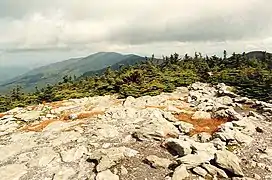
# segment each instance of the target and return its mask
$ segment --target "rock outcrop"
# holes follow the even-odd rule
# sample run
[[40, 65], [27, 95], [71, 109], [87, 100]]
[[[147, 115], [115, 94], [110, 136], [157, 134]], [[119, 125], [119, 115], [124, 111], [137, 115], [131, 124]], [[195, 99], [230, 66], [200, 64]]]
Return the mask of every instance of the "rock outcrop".
[[272, 160], [271, 155], [272, 135], [271, 130], [272, 104], [241, 97], [230, 91], [228, 86], [221, 84], [214, 86], [203, 83], [195, 83], [187, 88], [178, 88], [172, 93], [163, 93], [155, 97], [147, 96], [137, 98], [129, 97], [125, 99], [118, 99], [114, 96], [109, 96], [74, 99], [58, 102], [42, 104], [23, 108], [16, 108], [0, 115], [0, 173], [3, 180], [26, 180], [54, 179], [68, 180], [79, 179], [114, 180], [125, 179], [129, 180], [138, 179], [170, 179], [175, 180], [188, 179], [219, 179], [244, 178], [267, 179], [271, 178]]

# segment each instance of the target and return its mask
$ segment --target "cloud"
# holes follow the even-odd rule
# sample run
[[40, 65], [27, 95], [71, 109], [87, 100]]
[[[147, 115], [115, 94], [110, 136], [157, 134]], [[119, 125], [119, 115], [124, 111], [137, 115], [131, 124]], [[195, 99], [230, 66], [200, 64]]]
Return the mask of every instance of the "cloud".
[[220, 52], [224, 49], [241, 51], [261, 48], [271, 50], [272, 24], [272, 16], [269, 8], [272, 6], [272, 1], [268, 0], [230, 0], [226, 1], [210, 0], [135, 0], [80, 0], [49, 0], [45, 1], [41, 0], [0, 0], [0, 50], [9, 53], [35, 52], [37, 51], [47, 53], [50, 51], [88, 51], [92, 52], [99, 51], [105, 51], [136, 52], [140, 54], [150, 54], [158, 52], [158, 54], [179, 51], [185, 52], [202, 51], [209, 53]]

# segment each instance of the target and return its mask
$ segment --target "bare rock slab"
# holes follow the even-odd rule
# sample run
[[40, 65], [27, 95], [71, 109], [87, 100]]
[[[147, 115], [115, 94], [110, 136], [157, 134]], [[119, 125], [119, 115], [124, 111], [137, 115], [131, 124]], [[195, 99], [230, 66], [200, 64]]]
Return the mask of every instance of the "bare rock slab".
[[215, 155], [215, 161], [218, 166], [229, 171], [231, 173], [237, 176], [244, 176], [244, 175], [241, 168], [239, 164], [240, 161], [238, 157], [229, 151], [225, 150], [221, 150], [223, 151], [217, 151]]
[[2, 167], [0, 167], [0, 171], [1, 179], [4, 180], [19, 180], [23, 175], [27, 173], [27, 169], [25, 165], [19, 164], [12, 164]]

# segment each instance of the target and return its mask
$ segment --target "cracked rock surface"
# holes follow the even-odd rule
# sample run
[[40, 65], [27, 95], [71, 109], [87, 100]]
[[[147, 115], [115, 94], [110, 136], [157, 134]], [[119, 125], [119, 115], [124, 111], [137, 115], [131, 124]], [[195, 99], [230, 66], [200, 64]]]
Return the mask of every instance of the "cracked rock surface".
[[245, 97], [241, 97], [229, 91], [227, 86], [223, 84], [215, 86], [203, 83], [195, 83], [190, 86], [177, 88], [173, 93], [163, 93], [157, 96], [146, 96], [138, 98], [129, 97], [125, 99], [118, 99], [114, 96], [101, 96], [79, 99], [74, 99], [23, 108], [16, 108], [4, 113], [0, 119], [0, 180], [88, 180], [161, 180], [168, 179], [172, 180], [193, 179], [272, 179], [272, 104], [265, 102], [252, 100]]

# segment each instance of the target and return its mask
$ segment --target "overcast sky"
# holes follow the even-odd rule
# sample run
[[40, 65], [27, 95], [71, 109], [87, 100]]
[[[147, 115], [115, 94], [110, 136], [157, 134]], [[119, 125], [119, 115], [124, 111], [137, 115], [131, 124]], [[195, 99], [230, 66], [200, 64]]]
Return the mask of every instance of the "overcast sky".
[[183, 54], [187, 53], [191, 54], [196, 51], [206, 54], [221, 54], [225, 48], [229, 53], [256, 50], [272, 51], [272, 0], [229, 0], [225, 1], [217, 0], [0, 0], [0, 66], [13, 64], [33, 66], [66, 59], [72, 57], [84, 56], [99, 51], [113, 51], [125, 53], [134, 53], [142, 55], [149, 55], [153, 53], [157, 56], [166, 55], [176, 52]]

